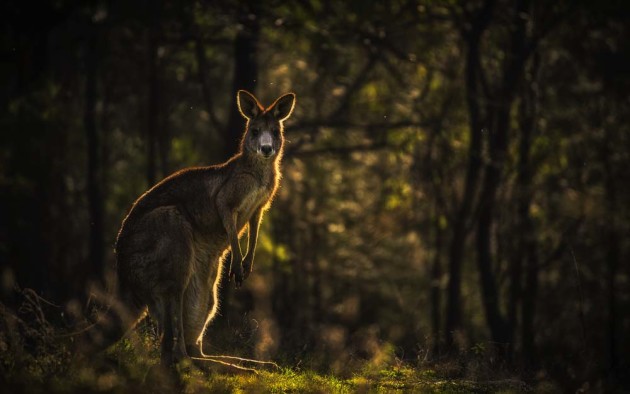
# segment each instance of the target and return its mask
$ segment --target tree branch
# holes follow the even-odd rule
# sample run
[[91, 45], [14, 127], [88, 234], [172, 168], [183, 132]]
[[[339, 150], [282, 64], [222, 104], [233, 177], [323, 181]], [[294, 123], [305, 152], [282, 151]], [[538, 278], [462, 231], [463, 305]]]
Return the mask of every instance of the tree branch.
[[364, 152], [381, 150], [391, 148], [386, 142], [377, 142], [376, 143], [334, 147], [311, 149], [300, 151], [301, 150], [290, 151], [285, 154], [286, 157], [310, 157], [325, 154], [346, 155], [355, 152]]
[[329, 119], [323, 120], [308, 120], [285, 128], [287, 132], [294, 132], [300, 130], [305, 130], [313, 128], [320, 128], [322, 127], [335, 128], [358, 129], [356, 128], [371, 129], [379, 128], [384, 129], [395, 129], [409, 127], [427, 127], [432, 125], [435, 121], [410, 121], [408, 120], [395, 122], [361, 123], [355, 123], [341, 120]]
[[340, 117], [343, 112], [347, 111], [349, 104], [350, 100], [355, 92], [361, 89], [366, 81], [370, 71], [373, 69], [377, 62], [377, 55], [371, 55], [368, 61], [352, 83], [347, 89], [343, 97], [341, 98], [340, 103], [337, 107], [331, 114], [329, 117], [333, 119]]

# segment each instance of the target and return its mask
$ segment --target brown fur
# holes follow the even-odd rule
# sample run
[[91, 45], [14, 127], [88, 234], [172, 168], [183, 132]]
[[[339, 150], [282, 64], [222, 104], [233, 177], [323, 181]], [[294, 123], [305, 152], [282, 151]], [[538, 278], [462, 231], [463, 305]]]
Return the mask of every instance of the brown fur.
[[[283, 123], [292, 113], [296, 96], [291, 93], [284, 95], [265, 110], [249, 92], [239, 91], [237, 97], [239, 109], [248, 122], [239, 153], [222, 165], [184, 169], [167, 177], [142, 195], [135, 203], [123, 222], [116, 242], [117, 268], [121, 297], [132, 311], [130, 322], [148, 307], [149, 313], [155, 318], [162, 333], [162, 362], [169, 364], [188, 357], [188, 352], [201, 350], [203, 335], [208, 324], [217, 312], [217, 293], [222, 270], [226, 269], [223, 258], [229, 248], [231, 252], [230, 277], [234, 276], [237, 288], [251, 272], [260, 222], [278, 187], [283, 143]], [[248, 251], [243, 258], [238, 239], [248, 225], [249, 231]]]

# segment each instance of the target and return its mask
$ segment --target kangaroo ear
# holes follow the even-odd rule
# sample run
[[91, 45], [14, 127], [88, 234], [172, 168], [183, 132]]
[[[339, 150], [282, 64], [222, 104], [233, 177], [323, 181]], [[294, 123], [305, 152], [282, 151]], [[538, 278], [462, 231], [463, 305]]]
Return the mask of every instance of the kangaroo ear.
[[239, 111], [244, 118], [248, 119], [252, 119], [259, 115], [263, 110], [263, 108], [256, 98], [250, 93], [244, 90], [239, 90], [237, 94], [237, 103]]
[[283, 121], [290, 117], [292, 113], [295, 106], [296, 99], [296, 95], [293, 93], [287, 93], [276, 100], [270, 107], [267, 111], [271, 111], [274, 117], [280, 121]]

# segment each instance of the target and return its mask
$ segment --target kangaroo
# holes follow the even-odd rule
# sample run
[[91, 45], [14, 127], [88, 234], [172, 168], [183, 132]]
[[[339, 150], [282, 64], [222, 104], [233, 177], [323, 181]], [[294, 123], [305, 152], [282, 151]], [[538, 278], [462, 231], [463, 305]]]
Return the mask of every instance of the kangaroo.
[[[161, 334], [161, 363], [171, 365], [189, 357], [189, 354], [203, 354], [203, 336], [209, 323], [217, 314], [218, 290], [223, 270], [229, 269], [229, 278], [234, 277], [237, 289], [251, 273], [260, 223], [264, 213], [269, 207], [277, 189], [280, 177], [280, 165], [283, 149], [283, 124], [292, 114], [296, 99], [293, 93], [285, 94], [265, 109], [251, 93], [240, 89], [237, 94], [238, 109], [246, 121], [246, 128], [237, 154], [223, 164], [204, 167], [187, 168], [173, 174], [158, 183], [137, 199], [123, 222], [115, 245], [120, 298], [131, 313], [125, 320], [129, 329], [146, 310], [156, 320]], [[244, 257], [239, 245], [239, 238], [245, 230], [248, 226], [248, 249]], [[224, 257], [231, 250], [231, 260], [228, 267]]]

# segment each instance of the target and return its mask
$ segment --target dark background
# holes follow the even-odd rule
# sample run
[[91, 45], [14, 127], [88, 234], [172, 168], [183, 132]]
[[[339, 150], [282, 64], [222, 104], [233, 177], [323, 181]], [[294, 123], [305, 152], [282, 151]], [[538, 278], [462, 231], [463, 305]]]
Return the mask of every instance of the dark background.
[[186, 2], [166, 1], [3, 1], [0, 5], [0, 268], [4, 306], [17, 308], [27, 288], [62, 308], [69, 300], [85, 300], [88, 283], [101, 280], [114, 261], [113, 245], [120, 223], [132, 202], [152, 184], [181, 167], [219, 163], [235, 153], [244, 125], [235, 105], [236, 89], [249, 89], [266, 105], [288, 90], [297, 93], [297, 108], [287, 125], [283, 185], [264, 221], [253, 275], [242, 289], [224, 291], [224, 309], [208, 340], [220, 350], [238, 343], [254, 356], [309, 362], [334, 373], [356, 359], [369, 359], [388, 352], [413, 364], [454, 361], [460, 370], [472, 370], [482, 361], [490, 371], [504, 369], [528, 379], [550, 379], [564, 386], [628, 384], [630, 340], [630, 174], [630, 7], [628, 1], [352, 1]]

